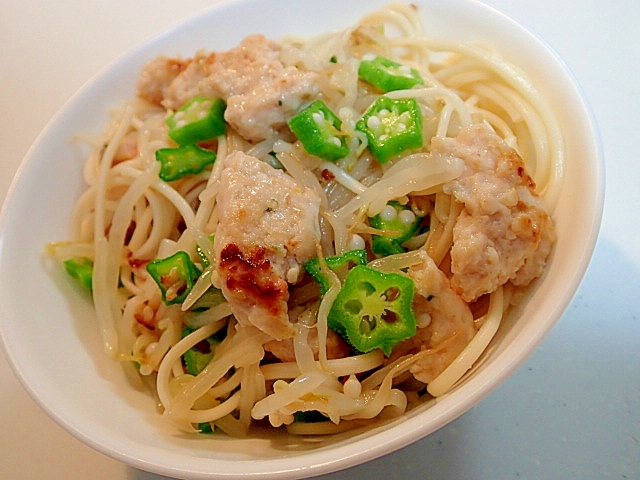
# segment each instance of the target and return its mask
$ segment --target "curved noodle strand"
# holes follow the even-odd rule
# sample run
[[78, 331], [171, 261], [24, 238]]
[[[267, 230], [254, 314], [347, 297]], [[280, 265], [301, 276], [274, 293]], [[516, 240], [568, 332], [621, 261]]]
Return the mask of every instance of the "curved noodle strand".
[[467, 346], [441, 374], [429, 383], [427, 390], [432, 396], [437, 397], [442, 395], [451, 389], [456, 382], [470, 369], [487, 347], [497, 331], [499, 327], [502, 317], [504, 308], [502, 287], [501, 287], [491, 294], [490, 306], [485, 319], [481, 327]]

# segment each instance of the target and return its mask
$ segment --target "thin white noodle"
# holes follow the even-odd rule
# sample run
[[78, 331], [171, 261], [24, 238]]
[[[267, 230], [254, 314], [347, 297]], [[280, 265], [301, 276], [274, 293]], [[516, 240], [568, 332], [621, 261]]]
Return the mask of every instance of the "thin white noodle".
[[333, 174], [336, 181], [356, 194], [363, 193], [367, 187], [362, 184], [348, 174], [342, 169], [335, 164], [329, 162], [325, 162], [321, 164], [321, 169], [327, 170]]
[[[384, 177], [337, 211], [335, 216], [346, 219], [355, 212], [359, 210], [362, 205], [368, 205], [368, 216], [373, 216], [381, 211], [389, 200], [401, 197], [409, 193], [427, 189], [435, 185], [439, 185], [455, 178], [461, 174], [463, 167], [463, 162], [456, 158], [439, 156], [430, 158], [427, 162], [419, 162], [396, 175], [392, 174]], [[398, 176], [403, 176], [401, 180]]]
[[115, 324], [118, 313], [112, 298], [107, 293], [109, 289], [107, 279], [104, 275], [100, 275], [100, 271], [105, 271], [109, 262], [108, 242], [106, 238], [96, 238], [95, 245], [94, 272], [92, 279], [92, 284], [93, 300], [96, 311], [96, 318], [98, 323], [98, 327], [102, 337], [104, 349], [111, 355], [115, 357], [118, 353], [118, 341], [115, 328]]
[[168, 350], [178, 341], [180, 340], [182, 332], [182, 324], [179, 314], [179, 309], [175, 308], [168, 308], [164, 318], [158, 323], [158, 328], [163, 331], [157, 343], [149, 356], [147, 363], [152, 366], [153, 370], [157, 370], [158, 366]]
[[241, 388], [241, 401], [239, 407], [239, 419], [244, 428], [244, 433], [249, 429], [251, 422], [251, 411], [256, 402], [260, 400], [266, 396], [266, 387], [265, 380], [261, 372], [258, 364], [253, 364], [243, 368], [243, 374]]
[[195, 215], [193, 210], [180, 194], [168, 184], [158, 179], [153, 183], [152, 187], [170, 201], [183, 218], [187, 228], [195, 226]]
[[501, 322], [504, 307], [503, 302], [503, 291], [501, 286], [491, 296], [489, 310], [481, 327], [470, 342], [448, 367], [444, 371], [428, 384], [427, 390], [432, 396], [437, 397], [442, 395], [451, 389], [454, 385], [472, 366], [485, 350], [497, 331]]
[[218, 384], [210, 389], [208, 392], [209, 395], [217, 398], [226, 396], [231, 393], [234, 389], [240, 385], [244, 379], [247, 369], [238, 369], [229, 379], [224, 382]]
[[296, 333], [293, 339], [294, 351], [297, 365], [300, 371], [305, 373], [318, 370], [314, 357], [313, 351], [308, 343], [308, 335], [310, 328], [303, 324], [298, 323], [296, 326]]
[[48, 253], [53, 257], [62, 260], [74, 257], [85, 257], [90, 259], [94, 259], [94, 245], [86, 243], [66, 242], [52, 242], [46, 246]]
[[135, 226], [128, 242], [129, 248], [134, 252], [144, 243], [146, 242], [152, 225], [153, 213], [153, 209], [147, 207], [144, 197], [140, 197], [134, 206], [134, 217], [132, 221]]
[[214, 355], [213, 360], [176, 395], [169, 399], [168, 403], [164, 403], [165, 410], [164, 414], [168, 417], [178, 420], [185, 418], [193, 406], [196, 400], [206, 392], [222, 378], [231, 368], [259, 362], [264, 354], [260, 347], [266, 335], [262, 334], [248, 336], [235, 344], [233, 348], [228, 349], [218, 355]]
[[328, 315], [338, 293], [341, 287], [341, 282], [336, 274], [324, 264], [324, 259], [319, 257], [322, 265], [330, 283], [329, 287], [322, 299], [318, 308], [316, 323], [316, 327], [318, 335], [318, 347], [320, 364], [324, 370], [330, 369], [327, 358], [327, 349], [326, 349], [328, 329]]
[[441, 112], [436, 133], [436, 137], [446, 137], [449, 131], [450, 124], [452, 115], [455, 108], [453, 104], [450, 103], [445, 105]]
[[[150, 189], [145, 192], [146, 199], [148, 203], [148, 207], [145, 212], [150, 210], [151, 222], [151, 228], [144, 243], [138, 247], [130, 246], [134, 258], [145, 259], [151, 259], [156, 252], [157, 246], [163, 238], [168, 237], [171, 231], [172, 226], [175, 221], [175, 214], [170, 205], [162, 196], [156, 194], [153, 190]], [[136, 222], [136, 230], [139, 228]]]
[[215, 196], [217, 192], [217, 188], [221, 173], [224, 167], [224, 161], [227, 149], [227, 139], [223, 136], [218, 137], [218, 146], [216, 160], [213, 165], [206, 187], [200, 192], [199, 196], [200, 204], [196, 212], [194, 222], [196, 228], [202, 231], [205, 230], [206, 223], [210, 216], [213, 210], [215, 202]]
[[227, 400], [216, 406], [205, 410], [191, 410], [187, 415], [187, 420], [191, 423], [202, 423], [216, 420], [236, 410], [240, 404], [241, 398], [241, 393], [239, 390]]
[[123, 111], [118, 123], [118, 127], [114, 134], [109, 140], [108, 144], [101, 158], [96, 188], [95, 207], [96, 215], [94, 220], [95, 224], [94, 230], [97, 237], [103, 236], [106, 229], [105, 218], [101, 213], [105, 211], [105, 207], [108, 177], [109, 171], [119, 144], [126, 133], [134, 113], [133, 109], [127, 106]]
[[[354, 374], [358, 374], [372, 370], [380, 366], [384, 361], [384, 354], [379, 349], [374, 351], [364, 354], [336, 359], [328, 359], [325, 371], [330, 372], [336, 377], [342, 377]], [[300, 370], [295, 362], [282, 362], [280, 363], [274, 363], [261, 366], [261, 371], [266, 380], [274, 380], [280, 378], [294, 378], [300, 375]]]
[[255, 404], [252, 410], [252, 417], [256, 419], [261, 419], [276, 411], [290, 403], [292, 398], [299, 398], [312, 391], [326, 381], [326, 375], [318, 371], [314, 372], [309, 372], [305, 375], [298, 378], [289, 383], [285, 389], [279, 391], [261, 400]]
[[107, 271], [111, 261], [108, 248], [108, 241], [106, 237], [105, 210], [108, 174], [119, 143], [126, 133], [133, 114], [133, 108], [124, 108], [118, 126], [108, 144], [100, 160], [99, 174], [96, 185], [94, 224], [95, 246], [96, 254], [94, 264], [93, 287], [93, 298], [97, 319], [105, 350], [112, 356], [117, 355], [118, 349], [117, 336], [115, 330], [115, 324], [118, 314], [117, 305], [110, 301], [110, 295]]
[[181, 306], [182, 311], [189, 311], [197, 301], [212, 285], [211, 278], [214, 271], [212, 267], [208, 267], [201, 273], [196, 282], [187, 295]]
[[229, 303], [225, 302], [218, 305], [213, 306], [206, 311], [197, 315], [196, 320], [192, 320], [188, 315], [184, 319], [185, 324], [193, 328], [199, 328], [203, 326], [217, 321], [232, 315], [232, 309]]
[[444, 100], [446, 104], [451, 105], [454, 110], [460, 117], [461, 125], [468, 126], [473, 123], [467, 107], [462, 99], [451, 91], [444, 88], [436, 87], [429, 87], [427, 88], [415, 88], [408, 90], [398, 90], [386, 93], [386, 96], [393, 98], [415, 98], [427, 101]]
[[153, 164], [135, 180], [122, 198], [115, 212], [113, 217], [108, 239], [98, 237], [96, 244], [96, 261], [94, 265], [93, 285], [93, 297], [98, 321], [102, 328], [105, 344], [108, 351], [114, 352], [118, 350], [117, 340], [112, 331], [117, 324], [117, 320], [120, 316], [118, 306], [112, 299], [116, 295], [119, 276], [119, 269], [121, 258], [120, 247], [123, 243], [131, 217], [133, 206], [138, 199], [157, 175], [158, 169], [157, 165]]
[[171, 402], [171, 395], [168, 388], [170, 377], [172, 370], [173, 364], [181, 361], [181, 356], [196, 344], [214, 334], [224, 326], [224, 322], [220, 321], [202, 327], [179, 341], [168, 353], [164, 358], [158, 369], [157, 382], [157, 391], [160, 402], [165, 406]]

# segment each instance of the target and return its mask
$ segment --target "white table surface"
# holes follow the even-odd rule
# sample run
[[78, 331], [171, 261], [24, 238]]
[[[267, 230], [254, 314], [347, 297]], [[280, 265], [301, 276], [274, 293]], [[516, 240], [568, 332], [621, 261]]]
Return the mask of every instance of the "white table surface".
[[[578, 79], [600, 127], [607, 170], [606, 204], [601, 234], [591, 266], [578, 293], [557, 326], [524, 365], [494, 393], [453, 423], [419, 442], [378, 460], [325, 478], [342, 479], [428, 478], [433, 479], [640, 479], [640, 227], [640, 128], [640, 2], [629, 0], [492, 0], [485, 2], [500, 9], [540, 35], [559, 52]], [[23, 156], [47, 121], [79, 87], [103, 66], [163, 29], [212, 5], [216, 0], [136, 0], [122, 3], [109, 0], [5, 0], [0, 3], [0, 203], [4, 199]], [[50, 420], [26, 394], [4, 359], [0, 355], [0, 480], [66, 479], [157, 480], [161, 477], [130, 468], [85, 446]]]

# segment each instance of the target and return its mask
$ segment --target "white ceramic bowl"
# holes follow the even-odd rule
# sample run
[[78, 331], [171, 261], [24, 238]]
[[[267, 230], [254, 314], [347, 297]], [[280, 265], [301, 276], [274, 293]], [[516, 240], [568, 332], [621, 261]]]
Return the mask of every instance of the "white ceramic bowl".
[[519, 317], [507, 319], [475, 372], [454, 391], [392, 422], [355, 435], [345, 435], [310, 443], [287, 437], [234, 440], [217, 436], [186, 437], [164, 426], [149, 395], [130, 388], [117, 365], [103, 354], [89, 301], [81, 299], [59, 271], [51, 269], [42, 251], [46, 242], [68, 238], [69, 215], [75, 199], [82, 190], [81, 167], [84, 152], [69, 140], [80, 131], [101, 132], [107, 109], [132, 96], [141, 65], [159, 53], [191, 55], [199, 48], [222, 50], [234, 46], [248, 33], [261, 32], [276, 38], [289, 34], [309, 35], [347, 26], [385, 2], [380, 0], [242, 0], [218, 6], [148, 42], [109, 67], [88, 83], [49, 123], [27, 155], [7, 197], [0, 221], [0, 311], [2, 340], [9, 361], [28, 392], [51, 417], [78, 438], [104, 453], [141, 469], [182, 478], [290, 478], [317, 475], [352, 466], [392, 452], [431, 433], [461, 415], [505, 380], [532, 352], [564, 312], [579, 285], [595, 245], [603, 204], [603, 170], [597, 135], [584, 102], [572, 76], [554, 53], [539, 39], [503, 15], [472, 0], [417, 0], [430, 35], [465, 41], [483, 41], [495, 47], [526, 72], [553, 105], [562, 126], [568, 149], [566, 178], [556, 215], [558, 242], [550, 268]]

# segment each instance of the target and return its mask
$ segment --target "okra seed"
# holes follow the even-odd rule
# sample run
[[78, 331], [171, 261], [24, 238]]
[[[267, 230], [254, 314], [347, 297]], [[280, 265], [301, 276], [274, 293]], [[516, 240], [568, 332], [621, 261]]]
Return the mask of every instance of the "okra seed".
[[360, 331], [364, 334], [370, 334], [376, 327], [376, 319], [369, 316], [370, 315], [364, 315], [360, 323]]
[[432, 319], [430, 314], [427, 313], [423, 313], [416, 316], [416, 326], [419, 328], [424, 328], [430, 325]]
[[379, 127], [380, 129], [381, 122], [379, 117], [374, 115], [371, 115], [367, 120], [367, 127], [372, 130], [376, 131]]
[[339, 147], [342, 145], [340, 140], [337, 136], [333, 136], [329, 138], [328, 141], [338, 147]]
[[396, 300], [400, 295], [400, 290], [396, 286], [388, 288], [383, 295], [384, 299], [388, 302], [392, 302]]
[[324, 115], [322, 111], [317, 111], [319, 112], [314, 112], [312, 115], [313, 120], [319, 125], [323, 123], [325, 119]]
[[401, 222], [407, 225], [410, 225], [414, 223], [416, 219], [416, 215], [410, 210], [402, 210], [399, 214], [399, 218]]
[[353, 234], [350, 239], [348, 246], [349, 250], [364, 249], [365, 247], [365, 242], [362, 236], [361, 236], [357, 234]]
[[386, 205], [383, 209], [380, 214], [381, 219], [384, 221], [390, 221], [394, 220], [397, 216], [397, 212], [396, 208], [391, 205]]
[[381, 315], [381, 319], [385, 322], [390, 324], [394, 323], [398, 320], [398, 316], [397, 315], [394, 311], [385, 309]]

